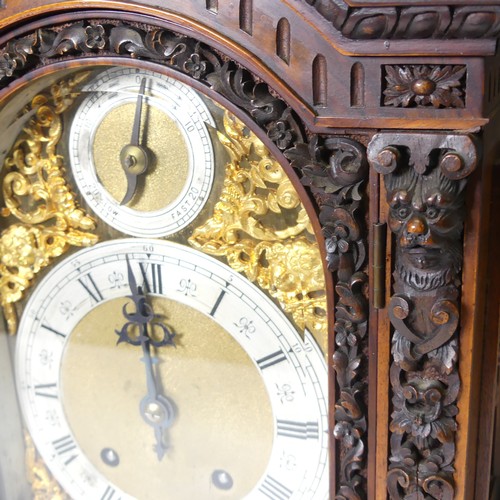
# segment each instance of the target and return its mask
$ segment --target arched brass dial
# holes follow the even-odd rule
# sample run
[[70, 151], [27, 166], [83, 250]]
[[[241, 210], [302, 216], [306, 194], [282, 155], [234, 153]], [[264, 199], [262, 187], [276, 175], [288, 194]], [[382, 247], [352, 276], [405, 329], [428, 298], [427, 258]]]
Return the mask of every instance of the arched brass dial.
[[[16, 358], [19, 396], [30, 433], [38, 449], [58, 481], [73, 498], [119, 498], [235, 498], [265, 498], [277, 491], [286, 493], [285, 498], [325, 498], [328, 486], [326, 470], [328, 449], [326, 367], [323, 356], [309, 335], [303, 340], [276, 305], [240, 275], [218, 261], [195, 250], [164, 241], [124, 239], [102, 243], [68, 257], [45, 277], [30, 299], [19, 329]], [[172, 412], [168, 424], [159, 429], [150, 422], [155, 416], [153, 406], [143, 407], [144, 397], [151, 396], [151, 383], [155, 384], [153, 400], [167, 400]], [[136, 320], [142, 299], [144, 308]]]
[[[26, 120], [4, 161], [4, 226], [1, 233], [3, 286], [2, 304], [15, 342], [15, 367], [0, 382], [0, 399], [10, 425], [2, 428], [0, 469], [14, 472], [23, 466], [10, 466], [6, 458], [27, 447], [26, 474], [30, 483], [9, 488], [10, 497], [23, 498], [44, 496], [100, 500], [177, 498], [323, 500], [329, 495], [327, 372], [324, 358], [327, 321], [322, 263], [309, 218], [289, 178], [263, 142], [229, 111], [184, 83], [143, 68], [92, 65], [47, 74], [15, 97], [22, 103], [18, 120]], [[1, 360], [10, 357], [0, 341]], [[120, 239], [125, 233], [137, 237]]]

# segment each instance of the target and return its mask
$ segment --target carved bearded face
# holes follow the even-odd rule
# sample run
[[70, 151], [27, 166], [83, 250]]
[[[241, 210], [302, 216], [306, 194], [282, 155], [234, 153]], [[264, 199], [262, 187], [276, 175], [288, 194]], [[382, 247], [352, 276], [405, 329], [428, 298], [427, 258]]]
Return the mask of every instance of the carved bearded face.
[[463, 182], [450, 180], [442, 174], [440, 168], [435, 168], [427, 175], [419, 175], [409, 166], [401, 171], [386, 176], [386, 186], [390, 208], [389, 221], [390, 229], [397, 237], [396, 271], [404, 282], [417, 290], [430, 290], [447, 285], [454, 279], [460, 270], [462, 218], [461, 214]]

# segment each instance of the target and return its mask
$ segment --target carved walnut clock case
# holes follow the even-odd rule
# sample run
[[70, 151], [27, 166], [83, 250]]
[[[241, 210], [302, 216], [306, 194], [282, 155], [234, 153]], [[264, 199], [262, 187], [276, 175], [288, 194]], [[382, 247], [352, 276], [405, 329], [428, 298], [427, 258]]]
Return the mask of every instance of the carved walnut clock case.
[[499, 269], [492, 264], [500, 242], [489, 216], [498, 209], [496, 112], [500, 81], [495, 39], [500, 31], [500, 6], [495, 2], [395, 1], [212, 0], [172, 1], [161, 7], [150, 1], [40, 1], [35, 4], [5, 0], [0, 11], [0, 152], [1, 166], [0, 301], [3, 325], [0, 334], [0, 498], [191, 499], [421, 499], [488, 498], [495, 412]]

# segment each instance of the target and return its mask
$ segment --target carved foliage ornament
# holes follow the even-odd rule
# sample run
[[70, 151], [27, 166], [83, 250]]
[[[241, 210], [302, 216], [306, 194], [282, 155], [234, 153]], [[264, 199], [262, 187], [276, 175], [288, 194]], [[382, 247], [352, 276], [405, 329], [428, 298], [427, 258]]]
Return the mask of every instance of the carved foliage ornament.
[[333, 361], [337, 376], [338, 394], [336, 403], [334, 436], [338, 441], [336, 472], [337, 476], [337, 497], [348, 499], [364, 498], [366, 494], [366, 410], [364, 406], [366, 387], [363, 376], [366, 371], [366, 360], [362, 354], [366, 347], [367, 306], [365, 285], [367, 277], [363, 270], [365, 263], [365, 246], [362, 236], [362, 217], [358, 212], [362, 201], [361, 186], [367, 171], [364, 149], [356, 142], [342, 137], [326, 138], [312, 135], [307, 140], [301, 123], [287, 104], [276, 96], [265, 83], [256, 81], [251, 74], [209, 47], [192, 38], [154, 27], [144, 28], [112, 20], [75, 23], [52, 29], [43, 29], [22, 38], [8, 42], [0, 51], [0, 82], [4, 84], [51, 59], [83, 56], [88, 54], [130, 57], [158, 62], [186, 74], [220, 94], [249, 115], [283, 153], [302, 176], [302, 182], [312, 190], [317, 203], [326, 243], [329, 267], [336, 274], [337, 310], [335, 327], [337, 348]]
[[247, 111], [252, 118], [265, 130], [272, 141], [282, 150], [288, 148], [295, 140], [303, 141], [302, 128], [286, 104], [270, 92], [266, 84], [252, 81], [252, 85], [248, 85], [250, 74], [213, 50], [194, 39], [163, 29], [152, 27], [145, 29], [111, 20], [80, 22], [54, 29], [42, 29], [22, 38], [10, 41], [0, 49], [0, 83], [5, 84], [29, 70], [41, 65], [48, 59], [91, 54], [103, 56], [121, 56], [153, 61], [170, 67], [200, 81], [226, 97], [234, 104]]
[[391, 499], [413, 498], [454, 499], [454, 471], [457, 400], [460, 384], [457, 364], [458, 344], [460, 274], [462, 263], [462, 241], [465, 177], [476, 167], [476, 147], [468, 136], [424, 135], [417, 137], [407, 134], [380, 134], [375, 136], [369, 146], [368, 155], [372, 166], [384, 176], [389, 206], [389, 226], [395, 238], [396, 250], [394, 277], [394, 292], [389, 305], [389, 315], [394, 331], [392, 338], [392, 362], [390, 370], [393, 410], [390, 425], [390, 461], [388, 477], [388, 489]]
[[[189, 241], [192, 246], [208, 254], [226, 257], [230, 266], [245, 275], [277, 299], [302, 331], [305, 327], [319, 339], [325, 339], [327, 332], [326, 301], [323, 268], [317, 244], [309, 238], [313, 231], [307, 214], [290, 180], [281, 167], [272, 157], [263, 143], [232, 115], [225, 113], [224, 118], [225, 133], [218, 132], [219, 139], [228, 152], [231, 160], [227, 165], [223, 189], [213, 214], [202, 226], [195, 228]], [[294, 225], [279, 229], [281, 218], [295, 221]]]
[[344, 138], [330, 137], [322, 141], [314, 139], [308, 144], [298, 144], [284, 153], [294, 167], [300, 169], [304, 174], [303, 183], [310, 187], [320, 206], [320, 220], [325, 238], [329, 269], [335, 272], [336, 291], [335, 350], [332, 363], [337, 375], [338, 396], [335, 406], [335, 416], [334, 437], [341, 443], [337, 461], [339, 478], [336, 499], [355, 499], [364, 498], [366, 494], [366, 454], [365, 443], [367, 426], [365, 400], [367, 387], [362, 374], [366, 371], [366, 360], [362, 354], [367, 345], [366, 337], [368, 309], [365, 286], [368, 280], [363, 268], [365, 261], [365, 245], [363, 239], [361, 208], [362, 197], [360, 187], [366, 176], [367, 164], [362, 146], [354, 141]]

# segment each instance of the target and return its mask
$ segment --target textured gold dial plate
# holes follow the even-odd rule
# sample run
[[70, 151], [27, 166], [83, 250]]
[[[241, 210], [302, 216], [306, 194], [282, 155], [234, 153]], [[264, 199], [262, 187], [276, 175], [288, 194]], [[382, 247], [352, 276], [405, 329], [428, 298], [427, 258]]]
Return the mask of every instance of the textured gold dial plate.
[[[174, 121], [166, 114], [154, 106], [143, 107], [141, 135], [147, 138], [144, 145], [147, 149], [150, 160], [147, 171], [147, 176], [140, 177], [137, 192], [128, 205], [132, 209], [146, 212], [157, 211], [170, 204], [180, 195], [187, 180], [189, 168], [189, 154], [184, 137]], [[106, 190], [118, 203], [122, 200], [127, 188], [127, 179], [119, 163], [120, 153], [124, 146], [128, 144], [134, 118], [135, 104], [129, 103], [114, 108], [105, 116], [97, 128], [93, 143], [93, 157], [98, 178]], [[147, 130], [145, 134], [145, 124], [147, 124]]]
[[[159, 360], [158, 370], [166, 395], [175, 402], [178, 414], [168, 433], [169, 448], [166, 458], [159, 463], [152, 450], [151, 430], [142, 420], [137, 404], [144, 395], [144, 369], [140, 361], [141, 351], [130, 345], [116, 346], [116, 335], [105, 335], [101, 332], [113, 332], [122, 326], [122, 307], [130, 301], [124, 298], [109, 301], [95, 308], [79, 322], [68, 341], [61, 370], [65, 411], [75, 437], [95, 467], [117, 487], [142, 500], [155, 500], [163, 497], [167, 484], [169, 491], [175, 491], [176, 499], [191, 500], [204, 490], [214, 470], [222, 469], [230, 472], [235, 484], [227, 498], [243, 498], [258, 481], [265, 471], [273, 440], [273, 419], [268, 394], [258, 371], [248, 355], [237, 342], [212, 319], [190, 307], [165, 298], [154, 297], [151, 304], [176, 333], [176, 348], [163, 348], [155, 353]], [[111, 467], [102, 462], [101, 455], [103, 448], [112, 448], [120, 457], [119, 467]], [[220, 491], [215, 490], [213, 498], [220, 498]]]
[[[175, 79], [153, 71], [119, 67], [112, 67], [92, 75], [82, 88], [84, 96], [75, 111], [70, 128], [68, 150], [73, 175], [78, 188], [92, 211], [107, 224], [124, 234], [139, 237], [162, 237], [175, 234], [193, 222], [208, 201], [213, 185], [215, 162], [209, 128], [216, 125], [204, 98], [190, 87]], [[142, 148], [147, 168], [139, 175], [133, 174], [122, 152], [130, 146]], [[133, 155], [127, 159], [134, 164]]]

